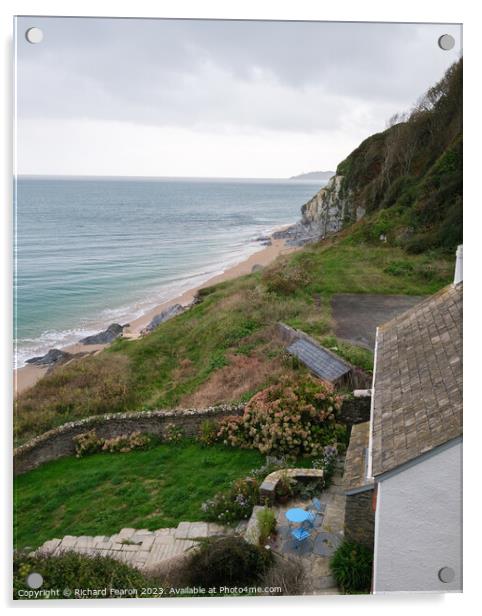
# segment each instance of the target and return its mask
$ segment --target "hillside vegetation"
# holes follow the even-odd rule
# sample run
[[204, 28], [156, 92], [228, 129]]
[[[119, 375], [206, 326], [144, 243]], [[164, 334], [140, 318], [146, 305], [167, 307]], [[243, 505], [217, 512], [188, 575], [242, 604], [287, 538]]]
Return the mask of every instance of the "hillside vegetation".
[[425, 95], [407, 117], [393, 119], [391, 128], [366, 140], [338, 166], [337, 173], [343, 176], [341, 190], [354, 206], [368, 212], [358, 223], [348, 216], [343, 230], [334, 237], [284, 256], [264, 270], [201, 290], [198, 304], [157, 328], [154, 332], [138, 340], [119, 340], [98, 356], [85, 358], [58, 368], [20, 396], [16, 402], [15, 437], [18, 443], [68, 421], [101, 413], [172, 407], [206, 406], [219, 403], [245, 401], [285, 373], [295, 378], [304, 373], [285, 353], [282, 342], [276, 336], [276, 322], [282, 321], [311, 335], [353, 363], [368, 370], [372, 364], [372, 353], [335, 340], [330, 303], [335, 293], [363, 293], [424, 295], [433, 293], [450, 282], [453, 272], [454, 248], [462, 239], [462, 164], [461, 105], [462, 64], [461, 60]]
[[[311, 246], [280, 259], [263, 272], [259, 272], [204, 289], [201, 295], [201, 303], [162, 325], [149, 335], [139, 340], [119, 340], [98, 356], [85, 358], [58, 368], [20, 396], [16, 402], [15, 433], [17, 442], [22, 442], [34, 435], [71, 420], [97, 414], [137, 409], [201, 406], [225, 402], [243, 401], [284, 373], [303, 373], [285, 356], [283, 344], [276, 338], [275, 325], [279, 320], [303, 330], [329, 346], [333, 345], [330, 299], [334, 293], [378, 293], [423, 295], [433, 293], [451, 280], [454, 259], [434, 254], [407, 255], [401, 249], [384, 246], [351, 245], [351, 235]], [[348, 345], [337, 345], [348, 360], [365, 368], [371, 366], [371, 353]]]
[[368, 214], [355, 233], [353, 240], [378, 241], [381, 234], [386, 235], [389, 242], [401, 246], [411, 253], [419, 253], [431, 249], [453, 250], [462, 239], [462, 59], [449, 68], [444, 77], [425, 94], [409, 114], [395, 115], [390, 122], [391, 126], [386, 131], [371, 136], [338, 165], [337, 174], [343, 176], [339, 197], [348, 199], [354, 205], [343, 224], [350, 225], [354, 220], [356, 207], [363, 207]]

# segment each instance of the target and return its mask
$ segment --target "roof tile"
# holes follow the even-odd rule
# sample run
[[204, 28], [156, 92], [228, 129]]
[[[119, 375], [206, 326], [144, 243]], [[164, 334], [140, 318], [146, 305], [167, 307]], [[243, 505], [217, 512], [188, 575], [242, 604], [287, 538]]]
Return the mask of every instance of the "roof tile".
[[462, 315], [463, 283], [449, 286], [378, 328], [377, 345], [377, 358], [374, 383], [372, 468], [374, 476], [384, 473], [405, 463], [462, 434]]

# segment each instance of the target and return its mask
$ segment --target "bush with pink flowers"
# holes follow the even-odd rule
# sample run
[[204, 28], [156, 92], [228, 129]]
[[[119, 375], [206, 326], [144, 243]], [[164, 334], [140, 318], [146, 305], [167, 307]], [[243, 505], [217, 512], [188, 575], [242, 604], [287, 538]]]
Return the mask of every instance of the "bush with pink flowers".
[[310, 376], [298, 380], [284, 379], [255, 395], [246, 406], [244, 414], [239, 417], [228, 417], [221, 421], [218, 436], [219, 440], [227, 445], [245, 448], [255, 448], [265, 454], [286, 454], [294, 456], [320, 456], [325, 446], [345, 439], [346, 428], [337, 422], [337, 415], [341, 406], [342, 398]]

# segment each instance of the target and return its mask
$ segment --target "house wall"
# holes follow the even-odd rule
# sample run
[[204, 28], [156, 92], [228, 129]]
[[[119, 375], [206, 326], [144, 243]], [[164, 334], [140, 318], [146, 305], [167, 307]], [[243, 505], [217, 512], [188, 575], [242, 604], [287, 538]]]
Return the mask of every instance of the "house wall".
[[[462, 442], [458, 440], [425, 456], [412, 465], [408, 465], [402, 470], [388, 474], [378, 482], [377, 505], [375, 523], [374, 592], [419, 591], [445, 592], [462, 590]], [[450, 567], [456, 573], [453, 581], [446, 583], [440, 581], [438, 574], [442, 567]]]

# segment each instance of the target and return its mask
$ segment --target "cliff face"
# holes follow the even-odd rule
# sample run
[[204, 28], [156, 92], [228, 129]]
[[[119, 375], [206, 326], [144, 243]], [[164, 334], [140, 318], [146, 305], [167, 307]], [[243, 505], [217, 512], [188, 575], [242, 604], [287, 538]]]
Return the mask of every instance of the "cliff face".
[[393, 119], [390, 128], [367, 139], [338, 165], [336, 175], [301, 208], [302, 218], [287, 236], [291, 244], [299, 244], [328, 236], [355, 222], [364, 219], [355, 232], [361, 241], [379, 241], [381, 237], [416, 253], [433, 248], [452, 249], [462, 241], [462, 60], [449, 69], [441, 81], [431, 88], [410, 113]]
[[340, 175], [334, 175], [325, 187], [315, 194], [313, 198], [301, 207], [302, 218], [301, 223], [314, 229], [317, 228], [320, 237], [324, 237], [340, 230], [346, 222], [351, 221], [354, 216], [357, 221], [364, 215], [365, 209], [361, 207], [357, 207], [353, 199], [353, 195], [351, 190], [343, 190], [343, 182], [344, 176]]

